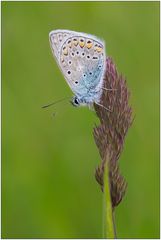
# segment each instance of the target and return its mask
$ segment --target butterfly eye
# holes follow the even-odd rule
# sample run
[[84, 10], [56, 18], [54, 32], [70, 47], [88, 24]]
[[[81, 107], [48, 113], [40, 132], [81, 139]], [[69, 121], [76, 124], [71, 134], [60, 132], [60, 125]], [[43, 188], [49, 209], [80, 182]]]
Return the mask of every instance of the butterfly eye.
[[72, 103], [73, 106], [79, 106], [80, 105], [79, 101], [77, 97], [74, 97], [71, 103]]

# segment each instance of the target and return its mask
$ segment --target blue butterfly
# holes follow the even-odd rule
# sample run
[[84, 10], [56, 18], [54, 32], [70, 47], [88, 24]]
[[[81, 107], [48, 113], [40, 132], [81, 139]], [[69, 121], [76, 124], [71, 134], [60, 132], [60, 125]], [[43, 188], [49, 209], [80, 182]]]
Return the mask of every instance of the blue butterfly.
[[50, 32], [49, 37], [51, 48], [54, 56], [57, 62], [59, 67], [63, 74], [67, 82], [74, 94], [74, 96], [71, 103], [75, 106], [87, 105], [90, 106], [95, 103], [103, 107], [99, 102], [102, 93], [103, 85], [103, 80], [105, 69], [105, 62], [106, 58], [105, 49], [105, 43], [94, 36], [87, 34], [73, 31], [65, 30], [55, 30]]

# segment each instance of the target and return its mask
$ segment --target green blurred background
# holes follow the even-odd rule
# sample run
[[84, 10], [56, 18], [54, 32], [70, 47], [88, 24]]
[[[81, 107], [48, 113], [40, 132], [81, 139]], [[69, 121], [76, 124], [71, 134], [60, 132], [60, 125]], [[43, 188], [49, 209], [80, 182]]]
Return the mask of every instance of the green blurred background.
[[[101, 161], [92, 135], [93, 125], [99, 122], [94, 113], [87, 108], [74, 109], [67, 101], [45, 110], [41, 109], [42, 105], [72, 94], [54, 60], [49, 46], [48, 35], [51, 30], [58, 29], [67, 29], [91, 33], [105, 40], [107, 56], [112, 56], [120, 73], [126, 77], [128, 85], [131, 91], [131, 103], [134, 110], [135, 120], [127, 136], [123, 153], [120, 160], [121, 171], [128, 183], [128, 189], [125, 197], [115, 211], [117, 232], [118, 238], [159, 238], [159, 2], [2, 2], [2, 238], [102, 238], [102, 193], [94, 177], [95, 168]], [[52, 116], [53, 112], [57, 113], [55, 117]]]

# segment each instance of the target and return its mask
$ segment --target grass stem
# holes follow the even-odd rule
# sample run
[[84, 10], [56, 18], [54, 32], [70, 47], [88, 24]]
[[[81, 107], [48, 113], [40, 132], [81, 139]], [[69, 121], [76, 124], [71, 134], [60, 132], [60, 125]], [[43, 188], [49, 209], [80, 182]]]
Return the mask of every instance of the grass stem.
[[115, 234], [113, 218], [112, 208], [111, 201], [110, 191], [109, 176], [108, 165], [107, 160], [105, 164], [104, 175], [104, 186], [103, 203], [103, 234], [103, 238], [109, 239], [113, 239], [115, 238]]

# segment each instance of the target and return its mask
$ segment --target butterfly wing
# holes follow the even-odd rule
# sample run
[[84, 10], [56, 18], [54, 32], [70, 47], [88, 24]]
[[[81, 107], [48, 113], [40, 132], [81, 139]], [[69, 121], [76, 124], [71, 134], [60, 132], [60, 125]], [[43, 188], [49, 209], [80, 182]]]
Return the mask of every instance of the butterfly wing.
[[51, 31], [49, 34], [49, 39], [51, 47], [53, 54], [55, 57], [57, 61], [58, 61], [60, 54], [60, 50], [62, 45], [66, 39], [70, 36], [72, 36], [72, 32], [67, 30], [53, 30], [55, 31]]
[[50, 32], [50, 41], [54, 56], [55, 56], [59, 66], [64, 75], [66, 80], [73, 92], [77, 95], [84, 96], [88, 94], [89, 90], [94, 90], [102, 84], [105, 65], [105, 46], [103, 42], [94, 36], [82, 33], [65, 30], [58, 30]]

